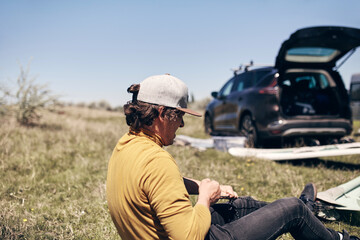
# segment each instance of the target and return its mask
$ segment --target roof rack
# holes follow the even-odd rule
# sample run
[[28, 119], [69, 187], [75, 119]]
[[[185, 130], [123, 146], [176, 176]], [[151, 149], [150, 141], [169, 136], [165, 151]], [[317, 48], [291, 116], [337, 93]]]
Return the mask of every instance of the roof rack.
[[232, 68], [231, 70], [233, 71], [234, 75], [237, 75], [243, 72], [247, 72], [249, 69], [250, 68], [267, 67], [271, 67], [274, 65], [268, 64], [254, 64], [254, 63], [252, 60], [248, 63], [250, 64], [239, 64], [241, 65], [237, 68]]

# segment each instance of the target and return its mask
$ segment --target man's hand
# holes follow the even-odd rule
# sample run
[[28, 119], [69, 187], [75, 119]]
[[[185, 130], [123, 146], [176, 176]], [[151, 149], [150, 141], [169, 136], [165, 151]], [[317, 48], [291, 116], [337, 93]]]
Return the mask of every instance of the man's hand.
[[237, 194], [230, 185], [220, 185], [221, 194], [221, 198], [237, 198], [238, 196]]
[[199, 187], [199, 193], [198, 202], [196, 203], [202, 204], [208, 207], [212, 204], [216, 203], [219, 199], [221, 195], [220, 184], [216, 181], [214, 181], [209, 179], [205, 179], [201, 181]]

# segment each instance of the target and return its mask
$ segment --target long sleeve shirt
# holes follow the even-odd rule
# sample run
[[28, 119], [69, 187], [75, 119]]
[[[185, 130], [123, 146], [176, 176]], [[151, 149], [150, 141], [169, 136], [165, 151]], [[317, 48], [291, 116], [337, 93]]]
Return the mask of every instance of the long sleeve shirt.
[[193, 207], [190, 200], [183, 181], [183, 178], [175, 161], [171, 155], [162, 148], [161, 139], [157, 136], [142, 132], [135, 133], [130, 131], [120, 139], [115, 148], [109, 162], [106, 188], [108, 205], [112, 219], [122, 239], [189, 239], [194, 240], [199, 239], [203, 240], [209, 230], [211, 219], [209, 209], [205, 206], [198, 204]]

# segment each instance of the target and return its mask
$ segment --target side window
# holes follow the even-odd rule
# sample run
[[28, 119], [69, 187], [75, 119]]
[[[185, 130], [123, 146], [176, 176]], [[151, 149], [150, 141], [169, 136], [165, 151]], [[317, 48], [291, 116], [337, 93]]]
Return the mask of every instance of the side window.
[[250, 71], [243, 74], [243, 79], [242, 77], [243, 83], [244, 85], [243, 90], [247, 88], [252, 87], [254, 85], [254, 81], [255, 73], [252, 71]]
[[252, 86], [253, 86], [254, 81], [253, 80], [254, 73], [252, 72], [246, 72], [241, 74], [236, 77], [235, 90], [238, 91], [243, 91], [243, 90]]
[[255, 81], [254, 80], [254, 85], [259, 83], [264, 77], [266, 75], [271, 72], [269, 71], [255, 71], [254, 79]]
[[230, 80], [222, 87], [222, 88], [219, 92], [219, 97], [224, 97], [228, 96], [231, 92], [231, 90], [233, 86], [234, 82], [234, 78]]
[[244, 90], [244, 81], [240, 80], [237, 85], [236, 91], [240, 91]]

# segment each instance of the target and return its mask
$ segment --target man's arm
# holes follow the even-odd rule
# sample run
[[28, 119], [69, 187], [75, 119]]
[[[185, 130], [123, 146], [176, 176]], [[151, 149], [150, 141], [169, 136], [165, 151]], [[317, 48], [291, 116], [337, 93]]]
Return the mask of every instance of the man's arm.
[[[183, 179], [186, 189], [187, 190], [189, 194], [199, 194], [199, 186], [201, 182], [200, 181], [184, 177], [183, 178]], [[228, 198], [235, 198], [239, 196], [236, 194], [238, 193], [234, 192], [232, 187], [228, 185], [220, 185], [221, 195], [221, 197]]]
[[184, 184], [188, 193], [191, 194], [199, 194], [199, 189], [200, 181], [188, 178], [183, 177]]

